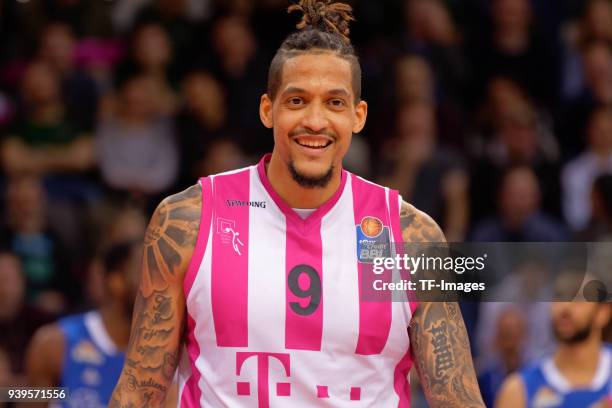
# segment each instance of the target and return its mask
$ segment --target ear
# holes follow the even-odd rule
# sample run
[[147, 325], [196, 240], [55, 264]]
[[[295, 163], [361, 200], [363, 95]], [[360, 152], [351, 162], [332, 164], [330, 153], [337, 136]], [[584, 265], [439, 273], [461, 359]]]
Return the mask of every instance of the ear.
[[355, 107], [355, 120], [352, 131], [354, 133], [359, 133], [364, 128], [366, 121], [368, 110], [368, 106], [366, 102], [362, 100], [358, 102], [358, 103]]
[[265, 127], [269, 129], [273, 128], [273, 118], [272, 111], [273, 103], [268, 94], [262, 94], [260, 101], [260, 107], [259, 109], [260, 119]]
[[608, 324], [610, 320], [611, 314], [611, 310], [612, 306], [608, 303], [604, 303], [599, 305], [596, 317], [598, 326], [602, 329], [604, 329]]

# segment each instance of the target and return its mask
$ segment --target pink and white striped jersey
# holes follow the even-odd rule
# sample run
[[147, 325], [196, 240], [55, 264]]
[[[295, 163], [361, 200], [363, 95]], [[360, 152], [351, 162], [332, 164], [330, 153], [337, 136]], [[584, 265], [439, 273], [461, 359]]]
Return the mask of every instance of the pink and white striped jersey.
[[179, 368], [179, 407], [409, 407], [409, 387], [407, 375], [412, 363], [407, 327], [417, 304], [410, 302], [369, 302], [362, 298], [359, 253], [360, 237], [387, 235], [386, 240], [401, 242], [399, 213], [401, 200], [397, 192], [371, 183], [343, 170], [339, 189], [330, 200], [304, 219], [286, 205], [271, 187], [265, 172], [266, 155], [258, 165], [201, 179], [203, 199], [201, 224], [195, 250], [184, 281], [187, 316], [187, 333], [183, 355]]

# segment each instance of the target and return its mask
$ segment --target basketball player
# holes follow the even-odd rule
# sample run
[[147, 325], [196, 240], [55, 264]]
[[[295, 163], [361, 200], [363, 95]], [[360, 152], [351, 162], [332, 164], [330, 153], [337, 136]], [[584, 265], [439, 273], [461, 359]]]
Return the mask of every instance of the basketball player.
[[518, 373], [508, 377], [502, 386], [496, 405], [497, 408], [511, 408], [534, 407], [565, 408], [581, 407], [588, 408], [609, 407], [607, 400], [612, 378], [612, 350], [602, 344], [602, 331], [610, 319], [610, 304], [591, 302], [559, 302], [551, 304], [551, 314], [554, 334], [559, 344], [553, 355], [536, 365], [525, 368]]
[[69, 399], [61, 406], [97, 408], [107, 405], [124, 363], [124, 351], [128, 342], [130, 330], [130, 317], [137, 286], [138, 266], [140, 262], [140, 246], [132, 243], [121, 243], [111, 247], [104, 256], [104, 292], [99, 309], [85, 313], [66, 317], [53, 324], [41, 327], [34, 336], [27, 352], [27, 372], [31, 386], [56, 386], [69, 388]]
[[360, 292], [360, 251], [377, 242], [440, 242], [445, 239], [436, 224], [425, 214], [402, 202], [397, 192], [375, 185], [341, 169], [353, 133], [362, 131], [367, 117], [367, 104], [360, 99], [360, 67], [347, 35], [352, 10], [347, 4], [304, 0], [288, 9], [304, 13], [297, 32], [290, 35], [277, 52], [269, 68], [268, 91], [260, 100], [260, 117], [265, 126], [273, 130], [275, 145], [272, 154], [264, 157], [258, 165], [201, 179], [197, 185], [162, 201], [153, 216], [146, 235], [141, 282], [135, 306], [133, 327], [125, 366], [113, 395], [111, 407], [158, 406], [178, 366], [180, 407], [316, 407], [410, 407], [407, 376], [414, 360], [431, 407], [483, 407], [471, 360], [469, 341], [456, 303], [368, 302]]

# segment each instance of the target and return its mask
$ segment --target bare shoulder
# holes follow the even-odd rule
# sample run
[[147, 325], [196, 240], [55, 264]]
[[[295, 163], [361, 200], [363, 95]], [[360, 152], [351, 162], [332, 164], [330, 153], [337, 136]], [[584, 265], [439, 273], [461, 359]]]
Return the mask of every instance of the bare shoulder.
[[201, 187], [199, 183], [181, 192], [167, 197], [160, 203], [152, 216], [145, 235], [143, 259], [143, 289], [145, 296], [153, 292], [166, 289], [168, 284], [181, 282], [192, 255], [195, 245], [199, 228], [202, 201]]
[[64, 334], [57, 323], [52, 323], [40, 327], [35, 333], [31, 340], [27, 350], [26, 361], [26, 369], [29, 380], [32, 385], [50, 386], [56, 385], [59, 380], [61, 375], [63, 358], [65, 346], [65, 339]]
[[63, 332], [57, 323], [53, 323], [42, 326], [35, 333], [30, 343], [30, 347], [48, 347], [57, 350], [57, 347], [63, 348], [65, 339], [64, 338], [64, 334]]
[[446, 240], [441, 229], [433, 219], [429, 215], [410, 204], [404, 201], [400, 211], [400, 220], [402, 231], [402, 235], [404, 242], [445, 242]]
[[495, 405], [496, 408], [521, 408], [526, 406], [524, 384], [519, 374], [515, 373], [507, 377], [502, 386], [496, 400]]

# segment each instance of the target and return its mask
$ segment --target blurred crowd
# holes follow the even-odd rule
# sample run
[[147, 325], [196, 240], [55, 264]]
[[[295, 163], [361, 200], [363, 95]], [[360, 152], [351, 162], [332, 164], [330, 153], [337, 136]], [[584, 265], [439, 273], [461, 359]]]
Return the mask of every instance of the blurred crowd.
[[[100, 252], [116, 241], [142, 239], [148, 216], [162, 197], [194, 184], [199, 177], [255, 163], [273, 144], [272, 134], [259, 123], [259, 97], [265, 92], [268, 64], [284, 37], [292, 31], [300, 16], [286, 14], [286, 0], [4, 0], [0, 2], [0, 210], [0, 332], [10, 334], [0, 336], [0, 380], [23, 381], [25, 347], [37, 327], [67, 313], [95, 306], [102, 295]], [[366, 129], [355, 137], [344, 164], [348, 170], [400, 191], [404, 198], [436, 219], [450, 241], [607, 241], [612, 237], [612, 0], [353, 0], [357, 20], [350, 32], [363, 68], [363, 98], [370, 104]], [[491, 347], [507, 352], [506, 371], [520, 365], [528, 317], [541, 329], [547, 313], [527, 315], [503, 309], [486, 329]], [[478, 330], [477, 314], [467, 316], [468, 326]]]

